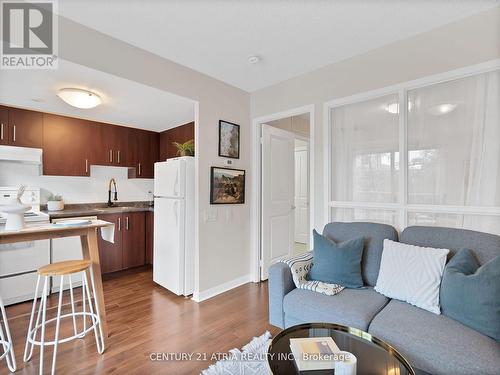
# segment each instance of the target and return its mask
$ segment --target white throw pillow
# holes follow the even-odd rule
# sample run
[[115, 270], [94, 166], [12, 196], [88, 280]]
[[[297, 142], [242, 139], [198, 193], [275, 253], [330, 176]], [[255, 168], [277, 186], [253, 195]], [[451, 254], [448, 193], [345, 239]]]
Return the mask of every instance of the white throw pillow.
[[415, 246], [384, 239], [383, 250], [378, 278], [374, 289], [378, 292], [388, 297], [404, 301], [421, 308], [437, 314], [441, 314], [439, 302], [439, 292], [441, 281], [449, 250]]

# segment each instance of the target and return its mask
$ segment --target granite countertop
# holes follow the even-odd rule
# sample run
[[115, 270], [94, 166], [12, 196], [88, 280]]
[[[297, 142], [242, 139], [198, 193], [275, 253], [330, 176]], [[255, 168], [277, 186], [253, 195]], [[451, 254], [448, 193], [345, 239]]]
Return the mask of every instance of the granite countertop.
[[106, 203], [96, 203], [74, 204], [66, 204], [64, 210], [58, 211], [48, 211], [46, 206], [42, 206], [42, 212], [48, 214], [51, 219], [84, 216], [91, 216], [127, 212], [153, 212], [154, 210], [153, 206], [151, 206], [149, 201], [143, 201], [139, 202], [117, 202], [114, 206], [108, 207]]

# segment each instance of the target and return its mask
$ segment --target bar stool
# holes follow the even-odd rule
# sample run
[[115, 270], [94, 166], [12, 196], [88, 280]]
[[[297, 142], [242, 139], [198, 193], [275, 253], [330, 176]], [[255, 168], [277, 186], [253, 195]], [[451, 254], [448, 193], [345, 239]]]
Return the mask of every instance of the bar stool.
[[[95, 304], [95, 313], [87, 276], [89, 273], [91, 283], [92, 293], [95, 297], [95, 285], [93, 275], [90, 271], [91, 261], [87, 260], [71, 260], [51, 264], [40, 268], [38, 274], [35, 293], [29, 325], [23, 359], [25, 363], [31, 359], [33, 352], [34, 346], [40, 346], [40, 368], [39, 373], [43, 375], [44, 353], [44, 346], [54, 346], [51, 374], [55, 374], [57, 349], [59, 343], [64, 343], [79, 338], [83, 338], [90, 330], [94, 331], [98, 354], [102, 354], [104, 350], [104, 343], [101, 323], [97, 304]], [[60, 276], [60, 284], [57, 313], [56, 317], [46, 321], [47, 295], [48, 291], [49, 279], [56, 276]], [[75, 311], [74, 297], [71, 276], [79, 272], [83, 272], [82, 292], [82, 303], [83, 311], [79, 312]], [[71, 307], [71, 313], [61, 315], [64, 280], [65, 276], [69, 278], [69, 287]], [[66, 338], [59, 339], [60, 323], [61, 319], [72, 317], [74, 335]], [[55, 336], [53, 341], [46, 341], [45, 333], [46, 325], [56, 321]], [[42, 295], [35, 322], [35, 314], [40, 284], [43, 277], [43, 282]], [[79, 333], [76, 322], [76, 317], [83, 317], [83, 329]], [[92, 323], [87, 327], [87, 317], [90, 317]], [[36, 340], [37, 334], [40, 329], [40, 339]], [[89, 312], [86, 311], [86, 302], [89, 307]]]
[[12, 340], [9, 328], [5, 309], [2, 298], [0, 296], [0, 307], [2, 320], [3, 324], [0, 324], [0, 344], [3, 348], [3, 352], [0, 356], [0, 360], [6, 359], [7, 366], [11, 372], [16, 372], [16, 363]]

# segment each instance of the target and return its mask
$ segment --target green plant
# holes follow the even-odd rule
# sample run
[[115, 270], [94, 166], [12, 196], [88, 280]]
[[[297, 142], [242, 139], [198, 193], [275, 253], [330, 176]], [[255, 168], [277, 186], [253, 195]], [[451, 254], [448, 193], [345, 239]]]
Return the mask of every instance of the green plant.
[[193, 155], [194, 153], [194, 140], [191, 139], [183, 143], [173, 142], [172, 143], [177, 149], [177, 155], [184, 156], [189, 155]]
[[61, 201], [63, 200], [62, 195], [58, 194], [52, 194], [48, 197], [48, 201]]

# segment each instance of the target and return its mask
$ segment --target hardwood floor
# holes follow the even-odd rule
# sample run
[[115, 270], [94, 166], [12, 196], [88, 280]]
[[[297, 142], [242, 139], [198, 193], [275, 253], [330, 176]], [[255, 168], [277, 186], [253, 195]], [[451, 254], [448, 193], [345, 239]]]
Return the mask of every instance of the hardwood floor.
[[[240, 348], [252, 339], [268, 330], [274, 335], [280, 330], [268, 324], [268, 296], [267, 283], [254, 284], [250, 283], [198, 304], [187, 298], [177, 296], [154, 284], [150, 268], [128, 271], [109, 277], [103, 282], [110, 335], [108, 339], [106, 351], [101, 355], [97, 354], [94, 336], [91, 332], [84, 338], [59, 345], [57, 357], [57, 374], [197, 374], [213, 362], [207, 361], [150, 361], [151, 353], [206, 353], [210, 357], [213, 353], [226, 352], [235, 347]], [[15, 347], [15, 351], [18, 367], [16, 374], [37, 374], [39, 365], [38, 347], [30, 363], [22, 363], [22, 357], [31, 306], [30, 302], [7, 307], [7, 313]], [[72, 325], [70, 320], [61, 323], [61, 336], [72, 336]], [[57, 303], [56, 294], [49, 298], [48, 316], [55, 316]], [[50, 373], [52, 348], [47, 348], [46, 352], [45, 372]], [[65, 292], [64, 312], [69, 310], [69, 292]], [[8, 373], [3, 360], [0, 364], [0, 374]], [[80, 287], [76, 291], [76, 300], [81, 301]], [[48, 337], [52, 340], [53, 330], [49, 330]]]

